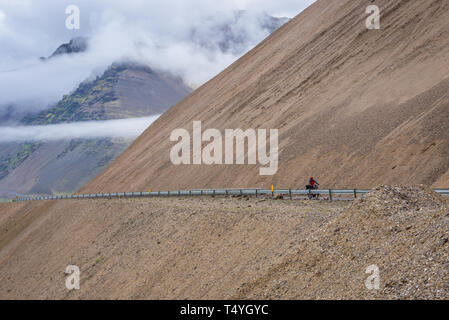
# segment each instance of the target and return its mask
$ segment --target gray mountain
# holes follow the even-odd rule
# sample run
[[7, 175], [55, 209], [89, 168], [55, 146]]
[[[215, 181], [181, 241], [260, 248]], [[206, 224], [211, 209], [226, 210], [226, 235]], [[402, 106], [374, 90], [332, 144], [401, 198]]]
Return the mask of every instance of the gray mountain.
[[[199, 45], [208, 49], [218, 49], [224, 53], [232, 53], [238, 55], [246, 52], [250, 46], [254, 44], [254, 40], [260, 41], [260, 36], [268, 36], [291, 19], [284, 17], [280, 18], [271, 16], [266, 14], [255, 15], [244, 10], [233, 12], [231, 16], [227, 16], [221, 20], [216, 17], [210, 17], [201, 22], [199, 25], [191, 29], [191, 41]], [[255, 30], [263, 34], [254, 35]]]
[[61, 55], [72, 54], [74, 54], [84, 52], [88, 49], [88, 43], [89, 39], [86, 37], [77, 37], [72, 39], [67, 43], [65, 43], [59, 46], [48, 58], [44, 57], [41, 57], [40, 60], [44, 61]]
[[[184, 84], [182, 80], [166, 73], [155, 71], [146, 66], [128, 63], [129, 64], [114, 64], [101, 76], [92, 81], [83, 82], [74, 92], [66, 96], [53, 107], [37, 114], [28, 115], [21, 120], [22, 125], [44, 125], [68, 122], [118, 119], [140, 117], [160, 114], [189, 94], [192, 90]], [[63, 141], [16, 143], [0, 144], [0, 196], [10, 197], [14, 192], [40, 194], [74, 192], [104, 169], [112, 161], [133, 142], [128, 139], [82, 139]]]
[[[2, 108], [7, 111], [0, 115], [0, 125], [18, 124], [25, 125], [44, 125], [68, 122], [131, 118], [161, 114], [189, 94], [192, 90], [178, 77], [134, 63], [113, 64], [101, 77], [81, 83], [75, 91], [67, 95], [52, 107], [37, 114], [26, 114], [18, 113], [21, 108]], [[13, 197], [16, 193], [25, 194], [42, 194], [74, 192], [98, 174], [133, 142], [125, 139], [91, 139], [49, 142], [7, 143], [0, 144], [0, 197]], [[191, 41], [207, 49], [218, 49], [225, 53], [230, 52], [237, 54], [243, 54], [253, 40], [247, 29], [249, 23], [268, 35], [290, 19], [276, 18], [268, 15], [252, 16], [244, 11], [237, 11], [231, 18], [219, 21], [205, 21], [207, 27], [195, 28], [191, 29]], [[44, 61], [63, 55], [82, 53], [88, 49], [89, 39], [85, 37], [79, 37], [61, 45], [47, 58], [40, 58]]]

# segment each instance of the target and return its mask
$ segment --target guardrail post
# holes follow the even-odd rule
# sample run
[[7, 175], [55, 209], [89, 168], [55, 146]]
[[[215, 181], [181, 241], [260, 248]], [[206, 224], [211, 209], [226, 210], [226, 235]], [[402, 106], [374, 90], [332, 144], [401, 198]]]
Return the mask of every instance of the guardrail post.
[[[151, 197], [162, 197], [160, 196], [170, 197], [188, 195], [192, 197], [198, 195], [205, 196], [203, 195], [217, 197], [223, 190], [227, 197], [237, 192], [243, 197], [247, 191], [247, 196], [254, 195], [253, 191], [255, 191], [256, 198], [267, 193], [259, 188], [243, 189], [212, 189], [191, 190], [159, 191], [155, 191], [147, 194]], [[89, 199], [110, 198], [126, 199], [146, 196], [144, 192], [128, 192], [122, 193], [83, 194], [79, 194], [51, 196], [35, 196], [17, 197], [12, 201], [41, 201], [48, 200], [71, 199]], [[301, 195], [311, 196], [317, 194], [324, 194], [326, 188], [319, 193], [317, 193], [312, 189], [305, 190], [290, 189], [292, 188], [279, 190], [276, 191], [273, 187], [271, 191], [273, 199], [275, 191], [286, 197], [288, 191], [289, 200], [293, 200], [293, 193], [297, 193]], [[333, 201], [333, 194], [339, 195], [340, 194], [344, 195], [353, 194], [353, 200], [358, 199], [358, 194], [361, 194], [363, 199], [365, 194], [369, 192], [369, 190], [361, 189], [347, 189], [341, 190], [337, 189], [334, 191], [331, 189], [327, 189], [329, 197], [329, 201]], [[449, 195], [449, 189], [433, 189], [437, 192], [444, 195]], [[350, 198], [344, 198], [344, 200], [350, 200]]]

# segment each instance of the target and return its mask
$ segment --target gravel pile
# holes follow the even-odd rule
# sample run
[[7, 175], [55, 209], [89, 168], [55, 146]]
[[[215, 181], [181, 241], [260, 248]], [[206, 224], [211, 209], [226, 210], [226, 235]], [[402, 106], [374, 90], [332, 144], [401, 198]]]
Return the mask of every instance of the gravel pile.
[[389, 215], [406, 211], [422, 211], [430, 209], [433, 210], [448, 204], [447, 198], [435, 192], [427, 186], [420, 185], [418, 186], [403, 186], [399, 187], [395, 186], [384, 186], [378, 187], [359, 200], [355, 201], [352, 207], [352, 210], [360, 210], [372, 213], [384, 215]]
[[[449, 299], [449, 210], [448, 201], [442, 196], [424, 186], [404, 187], [381, 186], [375, 189], [364, 198], [354, 202], [348, 210], [304, 240], [287, 259], [275, 267], [264, 277], [242, 289], [238, 297], [305, 299]], [[365, 283], [370, 274], [366, 273], [367, 268], [373, 265], [379, 267], [380, 289], [368, 289]]]

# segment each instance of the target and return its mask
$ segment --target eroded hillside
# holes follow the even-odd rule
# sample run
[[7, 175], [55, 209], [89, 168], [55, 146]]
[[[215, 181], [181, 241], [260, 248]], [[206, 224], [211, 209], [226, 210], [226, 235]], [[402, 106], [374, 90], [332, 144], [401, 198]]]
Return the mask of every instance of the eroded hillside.
[[[436, 0], [412, 1], [375, 1], [381, 10], [381, 30], [367, 30], [365, 25], [367, 1], [334, 1], [320, 0], [274, 33], [257, 47], [212, 80], [164, 114], [116, 161], [83, 190], [87, 192], [116, 191], [126, 188], [135, 191], [144, 191], [151, 187], [155, 189], [242, 187], [267, 187], [272, 183], [280, 187], [302, 187], [311, 175], [318, 177], [322, 185], [335, 188], [350, 187], [370, 188], [375, 185], [420, 183], [442, 187], [449, 186], [449, 64], [449, 2]], [[203, 128], [229, 129], [268, 128], [279, 129], [279, 170], [275, 176], [259, 176], [259, 165], [174, 165], [170, 160], [170, 149], [175, 144], [169, 141], [172, 130], [182, 128], [192, 131], [192, 122], [202, 121]]]

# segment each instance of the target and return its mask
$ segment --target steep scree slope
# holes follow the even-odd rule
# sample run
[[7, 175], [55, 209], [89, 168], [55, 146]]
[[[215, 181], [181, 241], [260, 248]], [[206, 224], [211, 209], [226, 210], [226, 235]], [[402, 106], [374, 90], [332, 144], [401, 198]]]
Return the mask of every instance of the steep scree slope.
[[[314, 175], [327, 187], [370, 187], [383, 184], [405, 184], [420, 183], [447, 188], [449, 181], [449, 2], [437, 0], [411, 1], [405, 0], [375, 1], [381, 7], [381, 30], [367, 30], [365, 25], [367, 1], [340, 0], [336, 1], [319, 0], [219, 75], [168, 111], [157, 121], [116, 161], [85, 188], [86, 192], [135, 190], [210, 187], [267, 187], [272, 183], [280, 187], [303, 187], [308, 176]], [[174, 144], [169, 141], [170, 133], [178, 127], [191, 131], [193, 120], [201, 120], [204, 128], [228, 129], [241, 128], [276, 128], [280, 130], [279, 170], [275, 176], [259, 176], [258, 166], [234, 165], [173, 165], [170, 160], [170, 149]]]

